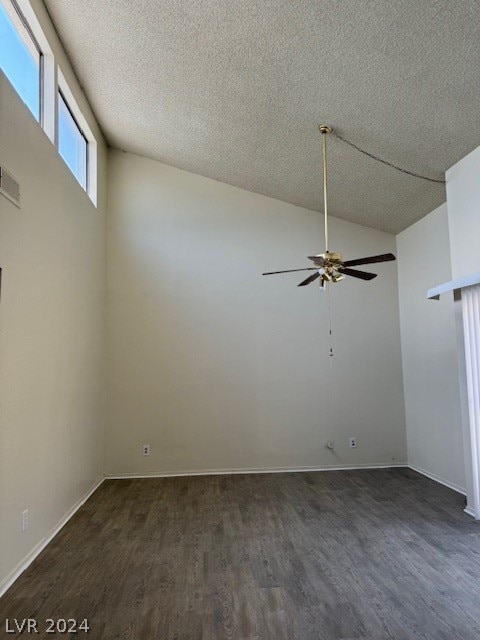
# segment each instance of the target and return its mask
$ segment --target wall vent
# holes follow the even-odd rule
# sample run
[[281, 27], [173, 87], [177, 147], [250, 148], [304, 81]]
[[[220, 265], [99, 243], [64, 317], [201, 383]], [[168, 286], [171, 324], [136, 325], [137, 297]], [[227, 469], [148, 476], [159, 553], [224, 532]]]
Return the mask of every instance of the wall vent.
[[4, 167], [0, 166], [0, 192], [11, 201], [15, 205], [20, 208], [20, 188], [19, 184], [15, 179]]

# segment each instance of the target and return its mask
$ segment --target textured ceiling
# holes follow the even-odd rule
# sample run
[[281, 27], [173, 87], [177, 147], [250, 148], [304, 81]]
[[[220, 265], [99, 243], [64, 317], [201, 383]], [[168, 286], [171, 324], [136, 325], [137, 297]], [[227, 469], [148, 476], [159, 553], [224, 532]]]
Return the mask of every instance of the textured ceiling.
[[[442, 179], [445, 170], [480, 144], [480, 2], [476, 0], [304, 0], [296, 3], [289, 0], [45, 0], [48, 9], [110, 145], [253, 191], [316, 210], [321, 210], [321, 147], [317, 124], [325, 121], [359, 146], [413, 171]], [[371, 160], [332, 137], [330, 198], [332, 215], [391, 232], [400, 231], [445, 201], [445, 187], [404, 175]]]

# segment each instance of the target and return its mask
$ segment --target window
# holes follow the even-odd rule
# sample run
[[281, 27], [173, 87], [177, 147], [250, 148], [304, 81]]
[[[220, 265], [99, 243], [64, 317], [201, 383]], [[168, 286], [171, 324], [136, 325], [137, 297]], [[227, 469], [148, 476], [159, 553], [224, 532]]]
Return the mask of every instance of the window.
[[[0, 0], [0, 69], [5, 75], [51, 141], [57, 148], [59, 153], [95, 206], [97, 202], [97, 143], [87, 121], [77, 103], [76, 98], [81, 92], [72, 93], [61, 69], [57, 66], [54, 54], [44, 33], [30, 0]], [[87, 104], [82, 96], [83, 106]], [[70, 80], [75, 81], [74, 75]]]
[[15, 89], [37, 120], [40, 121], [42, 54], [36, 41], [23, 16], [11, 0], [0, 0], [0, 67]]
[[58, 148], [62, 157], [83, 188], [87, 191], [87, 172], [88, 150], [88, 144], [87, 140], [76, 121], [61, 91], [58, 92]]
[[97, 202], [97, 143], [89, 126], [61, 69], [57, 67], [58, 84], [57, 97], [57, 133], [56, 140], [59, 153], [95, 206]]

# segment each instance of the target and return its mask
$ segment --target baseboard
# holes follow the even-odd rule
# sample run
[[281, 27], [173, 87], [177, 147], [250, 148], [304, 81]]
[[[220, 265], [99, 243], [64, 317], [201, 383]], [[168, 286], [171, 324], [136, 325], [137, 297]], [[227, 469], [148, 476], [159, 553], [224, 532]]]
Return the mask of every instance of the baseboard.
[[324, 471], [334, 471], [376, 469], [380, 469], [400, 467], [407, 467], [407, 463], [369, 463], [362, 465], [349, 465], [335, 466], [333, 465], [301, 467], [292, 468], [288, 467], [264, 468], [252, 468], [218, 469], [190, 470], [163, 472], [154, 472], [142, 474], [138, 473], [107, 474], [105, 479], [163, 478], [173, 477], [196, 476], [225, 475], [250, 474], [294, 473]]
[[86, 492], [60, 520], [55, 526], [32, 550], [10, 573], [0, 585], [0, 597], [7, 591], [18, 578], [29, 566], [78, 510], [88, 499], [104, 481], [104, 476]]
[[409, 468], [427, 477], [432, 480], [445, 486], [465, 496], [466, 492], [465, 488], [461, 487], [460, 486], [445, 480], [423, 469], [413, 465], [409, 464], [408, 465]]

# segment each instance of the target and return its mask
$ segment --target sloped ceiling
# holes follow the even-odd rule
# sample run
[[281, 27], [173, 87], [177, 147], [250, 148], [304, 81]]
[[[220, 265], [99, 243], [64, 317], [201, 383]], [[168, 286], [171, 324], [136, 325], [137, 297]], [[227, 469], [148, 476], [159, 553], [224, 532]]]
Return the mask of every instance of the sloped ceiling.
[[[45, 0], [48, 9], [110, 145], [253, 191], [315, 210], [321, 210], [321, 149], [317, 123], [329, 123], [343, 136], [371, 152], [415, 172], [442, 179], [446, 169], [480, 144], [480, 2], [472, 0], [301, 0], [163, 0]], [[445, 187], [407, 176], [361, 155], [337, 139], [331, 139], [331, 213], [339, 218], [397, 233], [445, 201]]]

